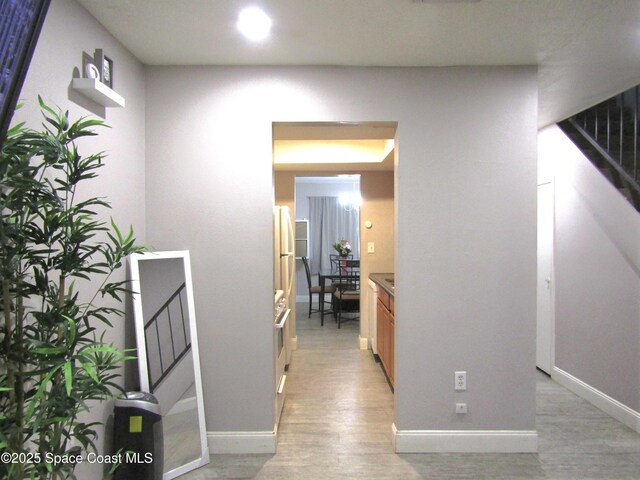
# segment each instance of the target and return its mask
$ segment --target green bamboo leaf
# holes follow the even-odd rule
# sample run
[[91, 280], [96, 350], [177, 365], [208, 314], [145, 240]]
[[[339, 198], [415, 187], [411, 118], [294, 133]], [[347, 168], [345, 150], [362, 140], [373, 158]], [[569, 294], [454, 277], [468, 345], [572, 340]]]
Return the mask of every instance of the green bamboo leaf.
[[90, 117], [82, 117], [76, 124], [80, 129], [84, 129], [88, 127], [95, 126], [104, 126], [109, 128], [102, 120], [89, 118]]
[[54, 366], [40, 383], [38, 389], [32, 398], [28, 408], [25, 414], [25, 422], [29, 422], [33, 416], [36, 407], [40, 401], [43, 397], [47, 385], [51, 380], [56, 373], [61, 367], [61, 365]]
[[[77, 329], [75, 321], [71, 318], [65, 315], [63, 315], [66, 320], [67, 320], [69, 327], [69, 339], [67, 343], [68, 346], [71, 346], [75, 341], [77, 333]], [[72, 288], [71, 286], [70, 289]]]
[[96, 370], [92, 364], [85, 362], [80, 362], [80, 363], [82, 367], [85, 371], [96, 383], [100, 383], [100, 381], [96, 372]]
[[109, 346], [93, 346], [81, 349], [81, 353], [85, 354], [96, 353], [100, 353], [121, 354], [118, 350], [113, 347]]
[[10, 137], [17, 134], [18, 132], [22, 130], [25, 124], [25, 122], [20, 122], [20, 123], [13, 125], [7, 132], [7, 137]]
[[64, 371], [65, 381], [67, 396], [71, 396], [72, 387], [73, 385], [73, 379], [72, 366], [71, 362], [66, 362], [64, 365]]
[[114, 220], [111, 217], [110, 221], [111, 225], [117, 236], [118, 240], [118, 244], [120, 244], [124, 243], [123, 237]]
[[62, 354], [66, 352], [67, 351], [66, 347], [62, 346], [58, 346], [60, 347], [38, 347], [33, 350], [34, 353], [50, 355]]
[[38, 97], [38, 101], [41, 108], [48, 112], [55, 117], [57, 117], [57, 113], [55, 111], [45, 104], [41, 96], [39, 94]]

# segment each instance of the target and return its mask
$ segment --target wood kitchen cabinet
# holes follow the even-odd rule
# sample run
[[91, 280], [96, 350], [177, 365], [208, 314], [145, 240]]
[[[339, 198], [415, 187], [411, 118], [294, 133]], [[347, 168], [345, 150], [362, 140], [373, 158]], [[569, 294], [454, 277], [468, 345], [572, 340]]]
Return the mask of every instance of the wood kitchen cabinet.
[[388, 344], [389, 360], [389, 368], [387, 372], [390, 378], [392, 386], [395, 384], [395, 344], [395, 318], [392, 310], [389, 315], [389, 328], [388, 332], [389, 340]]
[[394, 305], [393, 296], [389, 295], [384, 289], [378, 289], [377, 312], [377, 341], [378, 353], [384, 369], [393, 387], [394, 384], [394, 355], [395, 333], [395, 321], [393, 309]]

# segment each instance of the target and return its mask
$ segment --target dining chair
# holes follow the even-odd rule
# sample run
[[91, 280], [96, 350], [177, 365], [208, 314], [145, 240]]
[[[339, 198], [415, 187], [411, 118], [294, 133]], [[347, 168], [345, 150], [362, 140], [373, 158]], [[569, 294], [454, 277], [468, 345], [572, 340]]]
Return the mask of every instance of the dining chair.
[[[335, 284], [336, 290], [333, 295], [335, 306], [334, 313], [337, 317], [338, 327], [339, 329], [343, 320], [343, 313], [360, 313], [360, 260], [345, 259], [338, 270], [338, 282]], [[360, 319], [358, 315], [352, 319]]]
[[341, 262], [342, 262], [347, 259], [353, 259], [353, 254], [349, 254], [345, 257], [341, 256], [337, 254], [329, 254], [331, 269], [331, 273], [334, 274], [338, 274], [338, 269], [340, 268]]
[[[303, 256], [302, 259], [305, 269], [308, 287], [309, 295], [309, 309], [308, 318], [310, 318], [311, 314], [321, 312], [320, 308], [321, 306], [320, 302], [330, 303], [332, 302], [326, 302], [324, 298], [320, 298], [321, 287], [320, 285], [312, 286], [311, 271], [310, 273], [309, 259]], [[333, 294], [336, 290], [335, 286], [331, 285], [326, 285], [324, 291], [325, 289], [325, 294]], [[312, 309], [313, 297], [314, 294], [318, 295], [318, 309]]]

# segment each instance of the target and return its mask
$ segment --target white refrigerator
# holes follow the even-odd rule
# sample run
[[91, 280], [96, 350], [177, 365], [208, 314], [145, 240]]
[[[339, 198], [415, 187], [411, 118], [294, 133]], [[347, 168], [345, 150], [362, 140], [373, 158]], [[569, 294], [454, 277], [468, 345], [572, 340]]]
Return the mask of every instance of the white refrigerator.
[[[293, 298], [293, 287], [295, 279], [295, 243], [293, 223], [289, 207], [285, 206], [276, 206], [274, 209], [274, 231], [275, 239], [274, 244], [275, 248], [274, 257], [274, 284], [276, 290], [283, 290], [287, 308], [291, 310], [295, 302], [295, 298]], [[286, 364], [289, 365], [291, 358], [290, 337], [289, 326], [285, 325], [285, 332], [287, 341], [285, 346], [286, 354]]]

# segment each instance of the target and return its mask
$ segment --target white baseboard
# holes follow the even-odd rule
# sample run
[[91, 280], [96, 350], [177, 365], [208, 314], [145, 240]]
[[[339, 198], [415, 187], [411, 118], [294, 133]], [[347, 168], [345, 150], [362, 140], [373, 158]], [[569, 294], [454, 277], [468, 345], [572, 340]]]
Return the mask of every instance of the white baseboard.
[[275, 430], [273, 431], [241, 432], [207, 432], [207, 439], [210, 454], [259, 454], [276, 453], [277, 438]]
[[399, 431], [393, 423], [393, 445], [396, 453], [536, 453], [538, 449], [538, 436], [536, 431], [500, 431], [478, 430], [469, 431], [409, 430]]
[[640, 433], [640, 413], [630, 408], [611, 397], [589, 385], [568, 373], [557, 367], [553, 367], [551, 377], [556, 381], [574, 393], [603, 411], [617, 420]]
[[370, 347], [369, 346], [368, 338], [364, 337], [359, 337], [359, 340], [360, 350], [366, 350]]

